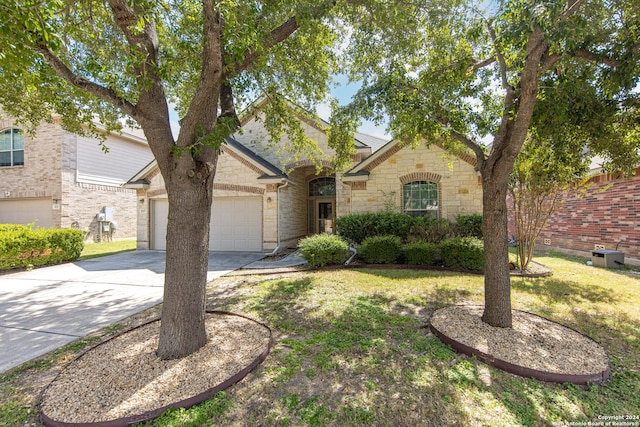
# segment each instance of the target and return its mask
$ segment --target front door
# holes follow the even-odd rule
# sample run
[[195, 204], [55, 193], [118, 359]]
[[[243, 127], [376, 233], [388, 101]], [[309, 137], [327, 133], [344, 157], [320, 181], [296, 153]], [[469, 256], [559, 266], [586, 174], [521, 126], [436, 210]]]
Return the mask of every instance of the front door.
[[323, 233], [334, 234], [334, 202], [325, 200], [317, 200], [316, 203], [316, 228], [315, 230], [316, 234]]

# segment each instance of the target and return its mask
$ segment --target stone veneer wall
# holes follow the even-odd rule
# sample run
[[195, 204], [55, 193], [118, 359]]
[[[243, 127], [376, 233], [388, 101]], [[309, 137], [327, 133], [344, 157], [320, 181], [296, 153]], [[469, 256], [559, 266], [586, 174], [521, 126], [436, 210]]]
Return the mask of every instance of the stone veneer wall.
[[392, 204], [397, 211], [402, 212], [402, 186], [406, 181], [431, 179], [438, 182], [440, 205], [440, 217], [454, 220], [457, 215], [482, 212], [482, 189], [477, 173], [471, 164], [447, 153], [435, 144], [428, 147], [421, 145], [414, 149], [408, 147], [402, 148], [370, 171], [369, 181], [363, 182], [350, 182], [350, 189], [339, 189], [339, 216], [352, 213], [379, 212]]
[[[263, 240], [262, 245], [264, 250], [276, 248], [278, 238], [277, 233], [277, 195], [276, 186], [261, 184], [257, 179], [263, 172], [243, 160], [230, 149], [219, 156], [214, 183], [213, 197], [261, 196], [262, 200], [262, 230]], [[148, 190], [137, 190], [137, 220], [138, 224], [137, 245], [138, 249], [149, 249], [151, 245], [151, 237], [152, 199], [166, 199], [167, 197], [163, 179], [157, 168], [147, 179], [151, 182]]]
[[[564, 250], [583, 251], [586, 256], [598, 245], [612, 250], [617, 248], [625, 254], [625, 258], [640, 259], [640, 168], [636, 168], [636, 176], [629, 179], [610, 175], [599, 175], [590, 179], [586, 188], [567, 194], [557, 210], [548, 221], [537, 242], [540, 248], [551, 248]], [[513, 219], [510, 215], [510, 235], [514, 235]]]
[[315, 167], [304, 167], [290, 172], [289, 177], [293, 182], [280, 190], [281, 200], [280, 223], [280, 235], [282, 248], [297, 246], [298, 241], [307, 235], [308, 212], [308, 175], [312, 174], [315, 178]]

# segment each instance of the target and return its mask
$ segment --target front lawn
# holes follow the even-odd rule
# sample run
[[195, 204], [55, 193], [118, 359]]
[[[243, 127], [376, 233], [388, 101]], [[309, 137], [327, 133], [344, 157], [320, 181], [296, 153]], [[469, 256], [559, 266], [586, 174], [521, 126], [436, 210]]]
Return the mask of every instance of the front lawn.
[[[543, 383], [506, 374], [453, 351], [430, 333], [427, 326], [434, 309], [451, 304], [483, 302], [483, 276], [424, 271], [375, 269], [335, 270], [291, 274], [285, 277], [255, 276], [223, 277], [209, 284], [209, 307], [245, 313], [268, 323], [274, 332], [275, 346], [264, 364], [238, 384], [191, 410], [170, 411], [151, 425], [160, 426], [238, 425], [308, 426], [434, 426], [487, 425], [492, 426], [551, 425], [555, 423], [599, 421], [600, 416], [626, 416], [639, 425], [640, 387], [640, 277], [636, 272], [599, 269], [585, 265], [584, 260], [539, 255], [535, 260], [553, 269], [554, 275], [548, 278], [512, 280], [513, 308], [535, 312], [591, 336], [609, 352], [612, 368], [611, 379], [605, 384], [587, 387]], [[0, 379], [0, 414], [10, 410], [15, 419], [33, 420], [35, 397], [46, 382], [33, 383], [35, 377], [52, 374], [55, 365], [32, 364]], [[58, 360], [66, 353], [59, 352], [50, 358]]]
[[131, 240], [120, 240], [105, 242], [85, 243], [83, 250], [79, 259], [82, 260], [88, 259], [135, 250], [136, 248], [136, 239]]

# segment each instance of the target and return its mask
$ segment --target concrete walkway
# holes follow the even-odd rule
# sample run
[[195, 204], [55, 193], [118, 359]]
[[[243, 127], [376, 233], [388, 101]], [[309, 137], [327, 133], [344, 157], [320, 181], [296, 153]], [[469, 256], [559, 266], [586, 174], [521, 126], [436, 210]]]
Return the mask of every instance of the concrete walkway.
[[[0, 373], [49, 352], [63, 345], [159, 303], [162, 299], [165, 261], [165, 251], [134, 251], [109, 256], [0, 276]], [[208, 281], [263, 258], [265, 254], [241, 252], [210, 252], [209, 259]]]

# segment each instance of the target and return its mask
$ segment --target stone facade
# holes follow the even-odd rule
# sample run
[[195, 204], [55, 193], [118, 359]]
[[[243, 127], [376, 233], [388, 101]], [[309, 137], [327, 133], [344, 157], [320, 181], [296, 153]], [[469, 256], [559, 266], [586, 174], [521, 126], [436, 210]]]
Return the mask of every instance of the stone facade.
[[[98, 238], [98, 224], [95, 217], [103, 207], [111, 207], [114, 211], [114, 220], [118, 223], [112, 238], [135, 238], [137, 234], [136, 192], [119, 185], [102, 185], [78, 181], [78, 160], [77, 135], [64, 131], [57, 120], [52, 123], [44, 123], [37, 128], [34, 136], [25, 135], [24, 166], [0, 167], [0, 204], [5, 199], [17, 203], [28, 200], [39, 199], [48, 201], [51, 207], [51, 226], [58, 228], [68, 228], [75, 225], [85, 232], [86, 238], [90, 240]], [[0, 130], [15, 127], [13, 119], [0, 119]], [[153, 157], [147, 147], [148, 156], [138, 161], [139, 168]], [[110, 177], [109, 171], [95, 170], [96, 175]], [[118, 136], [111, 136], [110, 138], [125, 138]], [[131, 144], [142, 144], [138, 141]]]
[[[326, 134], [322, 129], [302, 120], [302, 125], [308, 137], [317, 143], [317, 149], [307, 157], [294, 154], [289, 140], [285, 135], [277, 144], [271, 143], [261, 120], [251, 117], [243, 122], [242, 129], [223, 149], [218, 161], [214, 183], [214, 207], [216, 197], [261, 197], [262, 233], [261, 247], [263, 251], [297, 246], [299, 239], [313, 233], [320, 220], [316, 215], [321, 206], [326, 215], [331, 204], [333, 218], [322, 218], [329, 229], [335, 230], [334, 225], [327, 225], [326, 220], [353, 213], [379, 211], [394, 206], [397, 211], [401, 210], [402, 185], [417, 180], [433, 181], [438, 184], [440, 217], [452, 219], [461, 214], [482, 212], [482, 190], [472, 159], [448, 155], [440, 146], [434, 145], [427, 147], [423, 144], [414, 149], [390, 144], [385, 153], [368, 164], [366, 178], [346, 179], [348, 175], [332, 172], [330, 161], [334, 151], [328, 147]], [[149, 183], [138, 189], [138, 248], [155, 248], [163, 246], [153, 241], [153, 199], [167, 200], [164, 185], [156, 167], [142, 171], [132, 179], [132, 183], [144, 180]], [[320, 177], [335, 178], [336, 194], [310, 196], [309, 182]], [[371, 149], [360, 142], [357, 155], [353, 156], [353, 167], [371, 156]], [[158, 214], [165, 215], [164, 211], [158, 209]], [[165, 224], [159, 218], [157, 224]], [[320, 162], [320, 171], [315, 165]]]
[[448, 154], [434, 143], [428, 147], [422, 144], [415, 148], [407, 147], [389, 150], [391, 155], [381, 157], [369, 165], [369, 180], [352, 182], [342, 186], [338, 194], [339, 215], [387, 210], [402, 212], [402, 185], [414, 181], [431, 181], [437, 183], [439, 199], [439, 217], [453, 220], [458, 215], [477, 213], [482, 213], [482, 188], [473, 164], [460, 158]]

